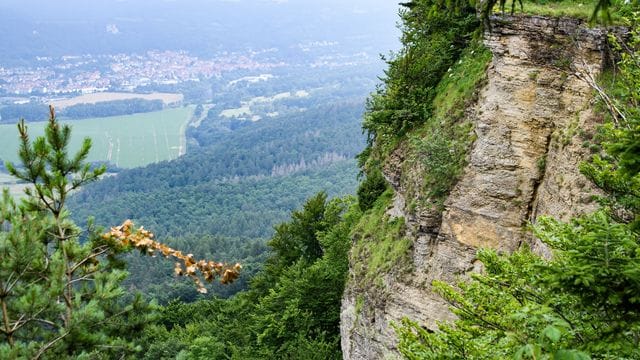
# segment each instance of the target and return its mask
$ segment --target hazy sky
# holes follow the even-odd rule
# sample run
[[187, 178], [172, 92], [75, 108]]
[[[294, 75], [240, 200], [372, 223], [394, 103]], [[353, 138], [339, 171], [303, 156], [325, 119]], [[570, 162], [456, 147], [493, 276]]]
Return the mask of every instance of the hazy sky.
[[397, 0], [324, 0], [320, 1], [302, 0], [1, 0], [0, 5], [0, 45], [5, 49], [11, 49], [20, 56], [93, 52], [128, 52], [145, 48], [181, 48], [192, 51], [215, 48], [251, 47], [285, 47], [297, 42], [326, 40], [344, 43], [355, 39], [379, 48], [380, 53], [396, 47], [398, 34], [395, 24], [397, 20]]
[[327, 11], [361, 15], [370, 14], [377, 17], [382, 16], [389, 20], [394, 21], [399, 1], [381, 0], [323, 0], [319, 1], [307, 0], [3, 0], [0, 4], [0, 10], [14, 12], [33, 19], [54, 21], [84, 18], [89, 19], [105, 19], [123, 16], [144, 17], [198, 15], [210, 15], [215, 16], [216, 12], [240, 11], [260, 10], [269, 9], [269, 14], [293, 15], [308, 14]]

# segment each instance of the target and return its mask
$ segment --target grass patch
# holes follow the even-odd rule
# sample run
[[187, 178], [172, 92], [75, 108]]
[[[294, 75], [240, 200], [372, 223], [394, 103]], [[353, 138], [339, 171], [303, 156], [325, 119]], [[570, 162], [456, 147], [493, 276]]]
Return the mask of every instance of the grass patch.
[[544, 174], [545, 169], [546, 169], [547, 156], [546, 154], [542, 156], [536, 161], [536, 164], [538, 171], [540, 174]]
[[[70, 148], [72, 152], [79, 148], [84, 137], [90, 137], [93, 142], [92, 150], [89, 155], [88, 161], [106, 161], [124, 168], [131, 168], [165, 160], [176, 159], [186, 145], [184, 139], [186, 126], [195, 107], [191, 106], [164, 110], [156, 112], [131, 115], [60, 122], [72, 125], [74, 135], [71, 140]], [[14, 162], [18, 160], [17, 153], [19, 145], [19, 140], [16, 125], [0, 125], [0, 160]], [[31, 139], [43, 135], [46, 122], [29, 122], [28, 126]]]
[[586, 20], [590, 19], [596, 4], [596, 1], [581, 1], [566, 0], [557, 2], [545, 1], [535, 2], [523, 1], [524, 13], [526, 14], [541, 15], [555, 17], [568, 17]]
[[364, 306], [364, 296], [361, 294], [356, 295], [355, 310], [356, 315], [357, 317], [361, 313]]
[[[547, 1], [531, 1], [523, 0], [523, 10], [521, 11], [519, 3], [516, 1], [515, 14], [522, 13], [529, 15], [538, 15], [552, 17], [566, 17], [579, 19], [587, 21], [591, 19], [594, 10], [598, 0], [585, 0], [581, 1], [577, 0]], [[610, 9], [611, 20], [614, 25], [621, 24], [621, 18], [619, 14], [620, 7], [613, 3]], [[505, 14], [510, 14], [511, 10], [511, 1], [508, 1], [505, 7]], [[500, 9], [497, 4], [493, 9], [495, 14], [501, 14]]]
[[24, 194], [24, 189], [28, 184], [19, 181], [15, 178], [7, 173], [0, 171], [0, 194], [3, 188], [8, 188], [10, 195], [16, 199], [21, 198]]
[[576, 114], [576, 115], [568, 125], [566, 129], [563, 131], [561, 140], [563, 148], [564, 147], [568, 145], [572, 142], [572, 141], [577, 132], [578, 132], [579, 120], [578, 114]]
[[439, 119], [443, 119], [447, 118], [455, 120], [464, 115], [464, 110], [468, 102], [472, 100], [479, 84], [486, 78], [486, 68], [492, 58], [491, 51], [481, 44], [477, 42], [473, 42], [463, 53], [461, 57], [442, 79], [436, 88], [436, 95], [433, 102], [434, 114], [434, 118]]
[[376, 286], [381, 286], [381, 276], [389, 273], [394, 269], [405, 269], [410, 262], [408, 258], [410, 254], [410, 250], [412, 243], [410, 239], [404, 237], [405, 223], [403, 218], [390, 219], [385, 213], [392, 201], [393, 191], [389, 189], [382, 194], [376, 201], [372, 209], [366, 212], [352, 231], [352, 237], [356, 239], [352, 251], [354, 269], [363, 287]]

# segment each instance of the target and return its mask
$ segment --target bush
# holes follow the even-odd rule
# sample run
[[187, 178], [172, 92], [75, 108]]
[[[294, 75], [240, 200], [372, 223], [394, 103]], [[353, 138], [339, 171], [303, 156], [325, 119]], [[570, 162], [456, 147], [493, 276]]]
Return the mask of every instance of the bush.
[[368, 174], [363, 182], [359, 186], [358, 191], [357, 189], [358, 204], [361, 210], [365, 211], [371, 208], [376, 200], [387, 188], [387, 183], [381, 171], [377, 169], [375, 169]]

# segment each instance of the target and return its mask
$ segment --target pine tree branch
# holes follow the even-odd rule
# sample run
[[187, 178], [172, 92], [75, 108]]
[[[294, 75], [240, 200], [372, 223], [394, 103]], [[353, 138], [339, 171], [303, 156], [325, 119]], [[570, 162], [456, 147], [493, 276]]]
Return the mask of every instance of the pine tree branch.
[[[66, 250], [65, 244], [61, 244], [62, 249], [63, 253], [65, 267], [65, 271], [67, 276], [67, 283], [63, 295], [65, 302], [66, 308], [65, 327], [70, 327], [73, 310], [72, 300], [73, 294], [73, 287], [71, 283], [73, 276], [71, 272], [69, 272], [69, 262], [70, 260]], [[64, 232], [62, 232], [60, 236], [64, 236]]]
[[6, 327], [2, 331], [7, 337], [10, 347], [14, 347], [14, 342], [13, 338], [12, 333], [9, 328], [10, 327], [8, 315], [8, 311], [6, 301], [4, 297], [0, 299], [2, 310], [3, 319], [4, 327]]
[[53, 346], [59, 341], [65, 337], [70, 333], [69, 329], [62, 334], [45, 345], [39, 349], [35, 356], [31, 359], [35, 360], [40, 359], [40, 358], [43, 354], [45, 352]]
[[13, 283], [9, 284], [11, 281], [11, 277], [16, 273], [13, 270], [7, 281], [7, 286], [3, 291], [4, 294], [9, 294], [13, 288], [27, 271], [28, 271], [30, 267], [26, 266], [18, 276], [14, 279], [13, 278]]
[[38, 322], [43, 323], [52, 327], [57, 327], [57, 325], [51, 321], [39, 318], [37, 317], [47, 308], [45, 307], [38, 311], [33, 315], [27, 319], [24, 319], [25, 315], [23, 313], [19, 319], [15, 321], [12, 327], [12, 333], [16, 333], [22, 327], [31, 322]]
[[83, 281], [95, 281], [95, 278], [92, 278], [90, 275], [97, 273], [97, 270], [95, 270], [81, 277], [73, 279], [71, 282], [71, 284], [72, 284]]
[[11, 333], [14, 333], [23, 326], [25, 322], [22, 320], [24, 319], [26, 315], [25, 314], [21, 314], [19, 318], [15, 321], [13, 323], [12, 330], [11, 328]]
[[35, 181], [31, 183], [34, 184], [34, 188], [37, 194], [39, 199], [43, 202], [47, 209], [53, 213], [54, 214], [56, 214], [56, 212], [52, 204], [51, 204], [46, 200], [44, 195], [41, 190], [38, 189], [38, 185]]
[[58, 325], [51, 321], [39, 318], [32, 318], [31, 321], [33, 321], [37, 322], [42, 323], [51, 327], [58, 327]]
[[74, 273], [77, 269], [88, 261], [104, 254], [110, 250], [108, 249], [110, 249], [108, 245], [103, 245], [93, 249], [92, 250], [92, 254], [86, 257], [75, 265], [70, 269], [71, 273]]

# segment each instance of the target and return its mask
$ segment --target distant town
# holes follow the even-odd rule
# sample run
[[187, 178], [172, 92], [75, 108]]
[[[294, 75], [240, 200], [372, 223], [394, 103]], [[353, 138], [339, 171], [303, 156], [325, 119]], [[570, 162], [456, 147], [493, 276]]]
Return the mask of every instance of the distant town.
[[[224, 52], [212, 59], [201, 59], [191, 55], [184, 51], [149, 51], [141, 55], [131, 54], [65, 56], [59, 58], [43, 57], [35, 58], [33, 66], [6, 68], [0, 66], [0, 96], [11, 97], [23, 97], [31, 95], [46, 96], [60, 96], [85, 94], [106, 91], [133, 91], [139, 87], [154, 85], [168, 85], [191, 81], [199, 81], [220, 75], [225, 72], [236, 70], [262, 70], [284, 66], [284, 62], [275, 60], [259, 61], [255, 56], [274, 49], [260, 51], [252, 51], [242, 54]], [[29, 100], [16, 99], [16, 102]]]

